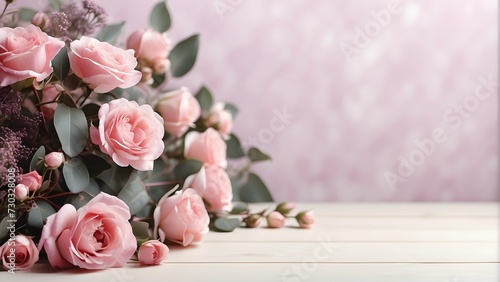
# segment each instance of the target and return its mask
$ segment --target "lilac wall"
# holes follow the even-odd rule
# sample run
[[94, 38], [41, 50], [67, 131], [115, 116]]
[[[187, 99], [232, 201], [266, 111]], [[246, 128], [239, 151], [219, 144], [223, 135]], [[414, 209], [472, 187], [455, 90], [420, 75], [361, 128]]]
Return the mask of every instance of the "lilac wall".
[[[280, 0], [169, 0], [169, 6], [174, 19], [170, 37], [176, 41], [198, 31], [202, 36], [199, 60], [193, 72], [175, 85], [185, 85], [194, 90], [202, 83], [206, 84], [219, 99], [231, 101], [240, 106], [241, 111], [235, 123], [236, 131], [248, 145], [258, 145], [273, 156], [273, 162], [257, 168], [277, 199], [287, 199], [299, 201], [367, 201], [390, 200], [413, 201], [480, 201], [496, 199], [497, 159], [497, 0], [461, 1], [399, 1], [399, 6], [387, 0], [363, 1], [320, 0], [314, 1]], [[128, 31], [146, 26], [149, 10], [158, 0], [124, 1], [99, 0], [111, 15], [111, 21], [128, 20]], [[413, 172], [408, 166], [398, 173], [401, 157], [415, 163]], [[285, 111], [294, 116], [283, 123], [275, 112]], [[368, 31], [368, 36], [356, 43], [357, 28]], [[386, 179], [389, 172], [398, 182], [391, 188]], [[382, 17], [383, 26], [374, 23], [375, 13]], [[418, 140], [428, 146], [419, 151]], [[421, 140], [433, 138], [435, 146]], [[353, 54], [346, 56], [348, 44]], [[486, 83], [491, 75], [494, 83]]]

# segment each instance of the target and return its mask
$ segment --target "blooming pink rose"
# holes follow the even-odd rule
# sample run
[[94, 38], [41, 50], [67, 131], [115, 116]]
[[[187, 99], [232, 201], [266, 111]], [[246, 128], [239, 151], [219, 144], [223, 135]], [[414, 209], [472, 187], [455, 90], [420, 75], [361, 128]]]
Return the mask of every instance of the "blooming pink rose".
[[11, 270], [15, 273], [14, 271], [21, 270], [28, 270], [32, 268], [35, 263], [39, 260], [39, 252], [31, 238], [23, 235], [16, 235], [13, 240], [9, 240], [3, 244], [0, 248], [0, 256], [2, 259], [2, 263], [5, 270]]
[[273, 228], [280, 228], [284, 226], [285, 222], [285, 217], [280, 213], [276, 211], [273, 211], [266, 217], [268, 225], [268, 227]]
[[145, 30], [138, 30], [130, 35], [127, 41], [127, 48], [135, 50], [135, 56], [143, 66], [146, 66], [154, 70], [155, 73], [165, 73], [170, 67], [170, 62], [168, 59], [171, 47], [170, 41], [167, 36], [151, 29]]
[[78, 40], [71, 42], [70, 46], [71, 52], [68, 53], [72, 71], [92, 88], [97, 93], [105, 93], [110, 91], [117, 87], [124, 88], [128, 88], [135, 85], [141, 80], [142, 74], [135, 69], [137, 62], [133, 55], [133, 50], [124, 50], [113, 46], [106, 42], [101, 42], [93, 38], [83, 36]]
[[42, 182], [42, 176], [39, 175], [37, 171], [36, 172], [35, 170], [28, 173], [24, 174], [21, 175], [20, 180], [18, 184], [24, 184], [27, 188], [28, 186], [29, 191], [35, 191], [41, 188]]
[[23, 184], [19, 184], [15, 186], [14, 190], [15, 194], [15, 198], [20, 201], [24, 201], [27, 197], [29, 193], [29, 190], [27, 186]]
[[233, 124], [232, 116], [230, 111], [225, 109], [225, 103], [220, 102], [213, 105], [205, 122], [207, 126], [213, 127], [218, 130], [226, 140], [230, 138], [229, 136], [231, 132]]
[[44, 116], [45, 120], [49, 120], [53, 118], [56, 109], [58, 104], [57, 102], [54, 102], [61, 92], [56, 85], [52, 84], [48, 84], [43, 88], [42, 95], [42, 105], [40, 105], [40, 108]]
[[52, 152], [48, 154], [44, 157], [44, 159], [45, 165], [49, 168], [54, 169], [58, 168], [65, 160], [64, 154], [60, 152]]
[[51, 61], [58, 53], [65, 44], [58, 39], [49, 36], [33, 25], [29, 25], [25, 28], [21, 27], [12, 28], [4, 27], [0, 28], [0, 86], [7, 86], [12, 84], [32, 77], [39, 81], [41, 81], [49, 76], [52, 72]]
[[314, 226], [315, 222], [315, 217], [313, 211], [304, 211], [306, 212], [301, 212], [297, 214], [296, 218], [301, 228], [311, 228]]
[[185, 138], [184, 156], [188, 159], [195, 159], [210, 164], [217, 164], [224, 168], [227, 166], [226, 153], [226, 144], [219, 133], [212, 128], [208, 128], [205, 132], [202, 133], [193, 131], [188, 133]]
[[164, 135], [163, 124], [162, 118], [148, 105], [143, 105], [139, 106], [135, 101], [131, 101], [121, 98], [102, 105], [98, 113], [99, 121], [100, 119], [99, 128], [91, 126], [90, 131], [92, 142], [100, 146], [101, 151], [111, 156], [114, 162], [118, 165], [124, 167], [129, 165], [138, 170], [144, 171], [153, 169], [154, 160], [158, 158], [163, 152], [164, 148], [164, 143], [162, 139]]
[[199, 118], [201, 110], [200, 106], [195, 97], [191, 94], [187, 88], [183, 87], [181, 89], [173, 91], [167, 93], [161, 98], [156, 107], [156, 111], [163, 117], [165, 130], [176, 137], [180, 137], [188, 130], [190, 126], [194, 126], [194, 122]]
[[140, 264], [147, 265], [156, 265], [160, 264], [163, 260], [167, 258], [169, 252], [169, 248], [163, 243], [156, 240], [150, 240], [145, 242], [139, 247], [138, 254], [138, 259]]
[[219, 211], [225, 209], [230, 206], [233, 195], [231, 183], [227, 172], [216, 164], [205, 164], [198, 173], [187, 177], [184, 183], [183, 189], [192, 188], [196, 190], [208, 205], [207, 209], [210, 211]]
[[186, 189], [181, 193], [177, 193], [170, 197], [165, 196], [161, 198], [154, 212], [154, 235], [157, 236], [159, 234], [161, 241], [169, 240], [186, 246], [190, 244], [200, 242], [209, 229], [208, 226], [210, 220], [202, 199], [194, 189]]
[[135, 252], [137, 245], [131, 226], [128, 221], [131, 216], [127, 205], [117, 197], [102, 192], [84, 206], [77, 210], [70, 204], [66, 204], [55, 214], [49, 216], [43, 229], [38, 248], [45, 248], [50, 265], [54, 268], [68, 268], [74, 266], [86, 269], [102, 269], [112, 267], [123, 267]]

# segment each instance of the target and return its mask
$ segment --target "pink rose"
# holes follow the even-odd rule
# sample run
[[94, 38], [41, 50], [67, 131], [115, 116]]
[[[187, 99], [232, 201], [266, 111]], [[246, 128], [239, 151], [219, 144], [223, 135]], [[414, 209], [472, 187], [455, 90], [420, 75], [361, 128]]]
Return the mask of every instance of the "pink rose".
[[280, 228], [284, 226], [285, 222], [285, 217], [280, 213], [276, 211], [273, 211], [266, 217], [269, 229], [270, 228]]
[[220, 102], [213, 105], [205, 122], [207, 126], [213, 127], [219, 131], [219, 132], [226, 140], [229, 139], [233, 124], [232, 120], [232, 116], [230, 111], [225, 109], [225, 103]]
[[226, 153], [226, 144], [218, 132], [212, 128], [208, 128], [205, 132], [202, 133], [193, 131], [188, 133], [185, 138], [185, 142], [184, 153], [186, 159], [195, 159], [210, 164], [217, 164], [224, 168], [227, 166]]
[[208, 226], [210, 220], [202, 199], [194, 189], [186, 189], [181, 193], [177, 193], [170, 197], [165, 196], [161, 198], [154, 212], [154, 235], [157, 236], [159, 234], [161, 241], [169, 240], [186, 246], [190, 244], [200, 242], [209, 229]]
[[169, 252], [169, 248], [163, 243], [156, 240], [150, 240], [143, 243], [140, 247], [138, 251], [138, 259], [140, 264], [145, 265], [156, 265], [161, 264], [161, 262], [167, 258]]
[[146, 66], [154, 70], [155, 73], [165, 73], [170, 67], [170, 62], [168, 59], [171, 47], [170, 41], [166, 35], [150, 29], [146, 30], [138, 30], [130, 35], [127, 41], [127, 48], [135, 50], [135, 56], [143, 66]]
[[60, 95], [62, 89], [60, 89], [54, 84], [47, 84], [43, 89], [42, 94], [42, 105], [40, 105], [40, 108], [42, 112], [45, 119], [48, 120], [52, 119], [53, 117], [58, 104], [59, 103], [55, 102], [56, 98]]
[[66, 204], [55, 214], [49, 216], [43, 229], [38, 248], [44, 248], [47, 254], [50, 265], [54, 268], [67, 268], [74, 266], [86, 269], [102, 269], [112, 267], [123, 267], [135, 252], [137, 245], [131, 226], [128, 221], [131, 216], [127, 205], [117, 197], [102, 192], [84, 206], [77, 210], [70, 204]]
[[22, 202], [23, 201], [28, 197], [29, 191], [28, 187], [26, 185], [22, 184], [19, 184], [15, 186], [14, 190], [16, 199]]
[[143, 105], [139, 106], [135, 101], [129, 101], [123, 98], [121, 98], [102, 105], [98, 113], [99, 121], [99, 128], [91, 126], [90, 131], [92, 142], [100, 146], [101, 151], [111, 156], [114, 162], [118, 165], [124, 167], [129, 165], [138, 170], [144, 171], [153, 169], [154, 160], [158, 158], [163, 152], [164, 148], [164, 143], [162, 139], [164, 135], [163, 124], [162, 118], [148, 105]]
[[39, 175], [37, 171], [31, 171], [31, 172], [24, 174], [21, 175], [20, 180], [18, 184], [22, 184], [28, 187], [29, 191], [35, 191], [41, 188], [42, 182], [42, 176]]
[[52, 72], [51, 61], [58, 53], [64, 45], [64, 42], [49, 36], [33, 25], [29, 25], [25, 28], [21, 27], [12, 28], [4, 27], [0, 28], [0, 86], [7, 86], [12, 84], [32, 77], [39, 81], [41, 81], [49, 76]]
[[190, 126], [194, 126], [194, 122], [199, 118], [201, 110], [199, 103], [193, 95], [189, 92], [187, 88], [183, 87], [181, 89], [166, 93], [159, 101], [156, 107], [156, 111], [163, 117], [165, 130], [176, 137], [180, 137], [188, 130]]
[[113, 46], [106, 42], [101, 42], [93, 38], [83, 36], [78, 40], [71, 42], [70, 46], [71, 52], [68, 53], [72, 71], [93, 89], [97, 93], [105, 93], [110, 91], [117, 87], [124, 88], [128, 88], [135, 85], [141, 80], [142, 74], [135, 69], [137, 62], [133, 55], [133, 50], [124, 50]]
[[46, 14], [42, 12], [38, 12], [36, 13], [35, 13], [31, 20], [31, 23], [36, 26], [43, 30], [47, 30], [47, 29], [51, 28], [52, 24], [50, 17]]
[[311, 228], [313, 227], [315, 223], [315, 219], [313, 211], [305, 211], [297, 214], [296, 218], [301, 228]]
[[230, 204], [233, 196], [231, 183], [227, 172], [216, 164], [205, 164], [198, 173], [187, 177], [184, 183], [183, 189], [192, 188], [196, 190], [208, 205], [207, 209], [210, 211], [219, 211], [227, 208]]
[[60, 152], [51, 152], [44, 157], [44, 161], [46, 166], [51, 169], [55, 169], [59, 167], [65, 160], [64, 154]]
[[0, 247], [0, 255], [2, 259], [2, 262], [4, 269], [14, 273], [18, 270], [28, 270], [32, 268], [35, 263], [39, 260], [39, 252], [31, 238], [23, 235], [16, 235], [13, 240], [10, 239], [6, 242]]

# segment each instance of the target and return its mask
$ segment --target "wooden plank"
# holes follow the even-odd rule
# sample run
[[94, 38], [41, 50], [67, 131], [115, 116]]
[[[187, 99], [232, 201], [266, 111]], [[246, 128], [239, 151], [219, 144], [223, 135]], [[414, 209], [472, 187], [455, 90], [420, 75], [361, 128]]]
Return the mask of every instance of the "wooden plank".
[[[297, 203], [297, 210], [313, 210], [318, 217], [362, 217], [366, 218], [375, 217], [499, 217], [499, 203]], [[262, 204], [253, 204], [251, 205], [254, 210], [259, 210], [269, 207], [273, 207], [273, 205], [268, 203]]]
[[399, 229], [369, 229], [365, 228], [353, 229], [346, 229], [317, 227], [312, 229], [284, 228], [279, 229], [257, 228], [253, 229], [241, 228], [236, 229], [232, 234], [226, 233], [209, 232], [204, 238], [204, 242], [306, 242], [316, 242], [316, 240], [325, 234], [330, 234], [331, 242], [494, 242], [498, 241], [498, 230], [494, 229], [476, 229], [472, 230], [452, 229], [443, 230]]
[[222, 263], [229, 262], [235, 263], [262, 262], [300, 262], [308, 258], [316, 258], [316, 261], [342, 263], [396, 263], [400, 262], [423, 263], [451, 262], [486, 263], [499, 262], [498, 242], [486, 243], [452, 243], [448, 242], [432, 243], [390, 243], [382, 242], [370, 243], [332, 242], [328, 234], [324, 236], [315, 243], [294, 242], [296, 243], [276, 242], [265, 243], [259, 242], [242, 244], [238, 242], [218, 243], [206, 242], [198, 246], [187, 247], [171, 246], [169, 262], [218, 262]]
[[478, 282], [497, 282], [499, 264], [410, 264], [403, 263], [389, 264], [359, 264], [299, 263], [249, 263], [245, 264], [225, 263], [185, 263], [181, 264], [166, 262], [159, 266], [141, 267], [131, 263], [124, 269], [111, 269], [100, 271], [87, 271], [75, 269], [49, 273], [46, 265], [37, 265], [32, 271], [18, 272], [15, 278], [6, 272], [0, 272], [1, 280], [15, 279], [11, 281], [27, 281], [48, 282], [59, 281], [86, 282], [91, 281], [102, 282], [163, 281], [181, 281], [185, 282], [196, 281], [202, 281], [283, 282], [315, 281], [322, 282], [332, 281], [351, 282]]

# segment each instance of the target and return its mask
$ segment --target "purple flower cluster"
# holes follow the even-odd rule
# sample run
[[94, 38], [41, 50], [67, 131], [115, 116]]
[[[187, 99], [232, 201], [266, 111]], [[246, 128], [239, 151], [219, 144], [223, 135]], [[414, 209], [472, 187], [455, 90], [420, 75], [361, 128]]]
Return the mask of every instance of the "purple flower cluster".
[[62, 37], [70, 40], [74, 40], [86, 35], [91, 35], [97, 30], [105, 26], [107, 15], [103, 8], [91, 1], [86, 0], [82, 2], [81, 6], [74, 2], [71, 2], [61, 8], [61, 11], [51, 12], [51, 19], [53, 24], [54, 36]]

